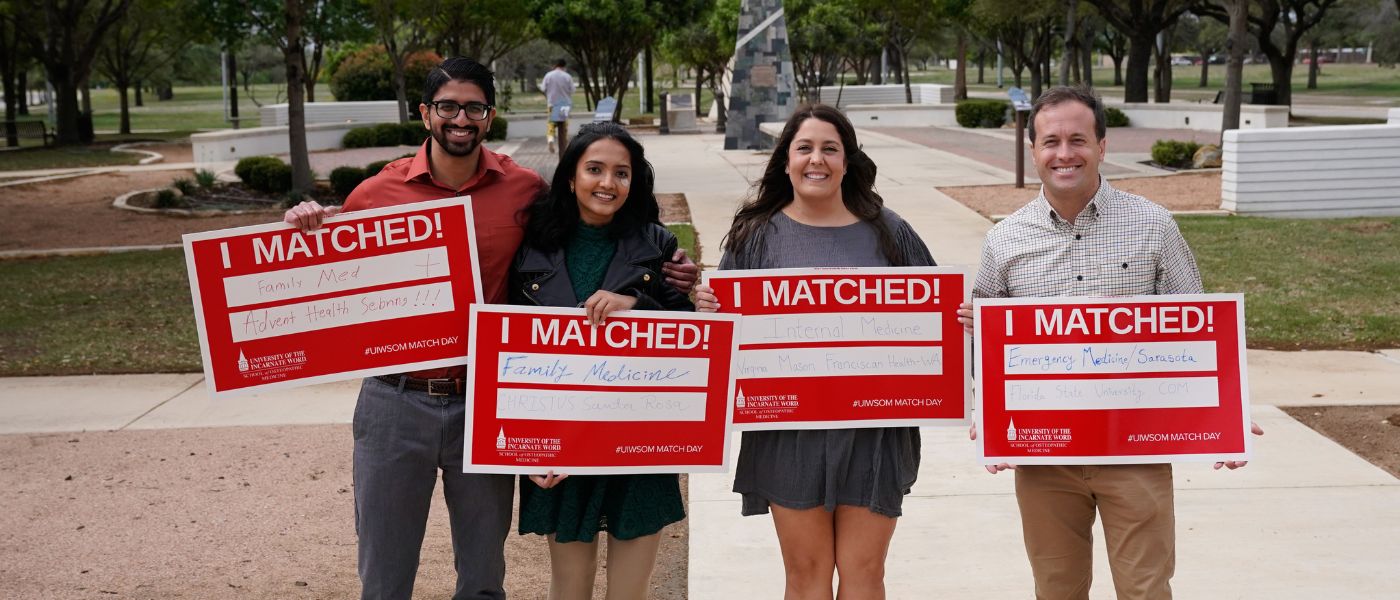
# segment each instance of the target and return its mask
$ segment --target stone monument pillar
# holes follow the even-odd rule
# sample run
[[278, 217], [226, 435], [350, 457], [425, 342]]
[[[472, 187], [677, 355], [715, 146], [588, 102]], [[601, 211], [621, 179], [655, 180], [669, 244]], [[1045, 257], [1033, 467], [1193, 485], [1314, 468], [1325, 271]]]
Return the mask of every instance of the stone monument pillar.
[[785, 22], [782, 0], [743, 0], [739, 20], [735, 59], [729, 98], [724, 149], [756, 149], [765, 145], [758, 128], [762, 122], [784, 121], [791, 115], [797, 104], [797, 94]]

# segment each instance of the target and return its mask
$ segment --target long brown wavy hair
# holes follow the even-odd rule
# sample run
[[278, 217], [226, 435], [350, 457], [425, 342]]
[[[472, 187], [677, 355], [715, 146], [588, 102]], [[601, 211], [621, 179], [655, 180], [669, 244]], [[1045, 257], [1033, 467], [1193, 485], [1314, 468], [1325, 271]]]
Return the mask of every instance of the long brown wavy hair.
[[834, 125], [846, 155], [847, 170], [841, 184], [842, 200], [845, 208], [862, 221], [869, 223], [876, 229], [882, 252], [892, 265], [903, 265], [904, 257], [881, 215], [884, 200], [874, 191], [877, 169], [875, 163], [860, 149], [851, 123], [839, 110], [823, 104], [808, 104], [798, 108], [787, 121], [757, 187], [757, 193], [737, 210], [730, 229], [721, 245], [725, 252], [740, 252], [758, 242], [763, 229], [776, 213], [794, 200], [794, 191], [789, 175], [784, 171], [788, 163], [789, 149], [801, 125], [808, 119], [818, 119]]

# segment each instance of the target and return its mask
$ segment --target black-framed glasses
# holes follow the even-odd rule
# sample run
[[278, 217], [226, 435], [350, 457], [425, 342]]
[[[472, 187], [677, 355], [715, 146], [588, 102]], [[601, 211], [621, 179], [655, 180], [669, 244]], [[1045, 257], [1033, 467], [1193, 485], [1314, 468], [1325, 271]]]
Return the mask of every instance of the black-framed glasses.
[[492, 105], [474, 102], [462, 104], [452, 101], [442, 100], [429, 103], [434, 107], [437, 116], [444, 119], [453, 119], [461, 112], [465, 111], [467, 118], [474, 121], [484, 120], [492, 109]]

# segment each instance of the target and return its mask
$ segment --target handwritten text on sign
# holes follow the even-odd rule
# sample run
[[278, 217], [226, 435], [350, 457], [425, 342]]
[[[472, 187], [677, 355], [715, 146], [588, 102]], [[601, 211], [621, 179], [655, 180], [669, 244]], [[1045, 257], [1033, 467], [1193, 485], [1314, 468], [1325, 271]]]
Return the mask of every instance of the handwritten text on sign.
[[475, 262], [475, 239], [469, 198], [460, 198], [348, 213], [327, 220], [322, 228], [307, 233], [281, 223], [185, 235], [186, 255], [208, 386], [215, 396], [465, 363], [467, 307], [481, 297], [481, 288]]
[[721, 301], [721, 311], [743, 315], [737, 368], [739, 379], [734, 399], [736, 428], [745, 430], [862, 427], [964, 423], [971, 391], [966, 370], [967, 340], [956, 321], [955, 308], [966, 298], [966, 274], [963, 269], [928, 268], [795, 269], [724, 271], [707, 274], [707, 281]]
[[1029, 464], [1088, 464], [1242, 459], [1249, 452], [1247, 382], [1244, 355], [1242, 298], [1234, 294], [1097, 299], [1081, 298], [978, 299], [976, 309], [979, 385], [978, 427], [992, 434], [978, 437], [984, 461]]
[[475, 407], [468, 413], [464, 468], [468, 472], [509, 473], [542, 473], [549, 470], [578, 474], [716, 471], [725, 467], [734, 353], [737, 341], [736, 316], [651, 311], [615, 312], [602, 326], [589, 326], [582, 309], [481, 305], [472, 308], [471, 345], [474, 357], [470, 395]]

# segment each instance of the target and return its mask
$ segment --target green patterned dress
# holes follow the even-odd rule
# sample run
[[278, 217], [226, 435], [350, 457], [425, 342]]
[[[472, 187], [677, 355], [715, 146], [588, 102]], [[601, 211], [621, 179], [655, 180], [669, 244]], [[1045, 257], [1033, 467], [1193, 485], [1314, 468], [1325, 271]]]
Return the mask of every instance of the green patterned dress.
[[[641, 474], [634, 475], [570, 476], [551, 489], [542, 489], [527, 477], [520, 477], [520, 501], [519, 534], [555, 534], [558, 542], [594, 541], [598, 532], [605, 531], [615, 539], [627, 540], [656, 533], [668, 525], [685, 517], [677, 474]], [[578, 301], [582, 303], [599, 289], [616, 249], [616, 243], [608, 238], [605, 230], [581, 224], [565, 248], [565, 264]]]

